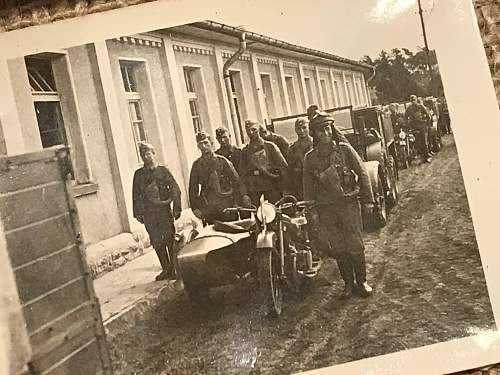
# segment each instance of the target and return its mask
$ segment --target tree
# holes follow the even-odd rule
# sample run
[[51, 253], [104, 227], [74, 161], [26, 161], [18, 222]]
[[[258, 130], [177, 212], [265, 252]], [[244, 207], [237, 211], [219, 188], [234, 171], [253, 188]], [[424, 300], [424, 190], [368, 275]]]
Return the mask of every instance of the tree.
[[432, 68], [433, 80], [429, 72], [427, 62], [427, 56], [424, 50], [420, 49], [415, 53], [406, 48], [395, 48], [388, 52], [383, 49], [375, 59], [367, 55], [362, 58], [362, 62], [375, 66], [375, 77], [369, 82], [369, 86], [375, 91], [376, 100], [376, 104], [387, 104], [393, 102], [400, 102], [407, 101], [410, 95], [424, 96], [437, 95], [442, 89], [442, 85], [439, 73], [436, 56], [434, 51], [430, 51], [430, 60]]

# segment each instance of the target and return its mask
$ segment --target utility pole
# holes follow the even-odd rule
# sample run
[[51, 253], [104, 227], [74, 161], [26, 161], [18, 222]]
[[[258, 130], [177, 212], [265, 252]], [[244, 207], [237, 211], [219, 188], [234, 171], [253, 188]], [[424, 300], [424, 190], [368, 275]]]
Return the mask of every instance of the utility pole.
[[434, 78], [430, 60], [430, 55], [425, 27], [423, 16], [423, 12], [421, 4], [421, 0], [418, 0], [419, 13], [421, 24], [423, 35], [424, 40], [426, 57], [427, 61], [427, 66], [429, 71], [431, 82], [430, 94], [434, 96]]

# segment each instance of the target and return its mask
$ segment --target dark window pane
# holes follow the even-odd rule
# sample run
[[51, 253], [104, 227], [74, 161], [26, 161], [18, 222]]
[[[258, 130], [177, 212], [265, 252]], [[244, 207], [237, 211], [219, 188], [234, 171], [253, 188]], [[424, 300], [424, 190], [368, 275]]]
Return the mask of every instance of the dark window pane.
[[192, 73], [193, 75], [193, 70], [188, 68], [184, 68], [184, 75], [186, 87], [187, 92], [194, 93], [195, 91], [193, 78]]
[[66, 139], [65, 134], [63, 120], [61, 114], [59, 102], [35, 102], [35, 110], [43, 148], [66, 143]]
[[121, 62], [120, 67], [124, 88], [126, 92], [137, 92], [137, 84], [135, 74], [135, 68], [134, 64], [129, 63], [125, 62]]
[[234, 93], [236, 93], [235, 85], [234, 78], [235, 80], [235, 75], [239, 73], [233, 72], [231, 73], [230, 74], [230, 79], [231, 91]]
[[194, 100], [190, 100], [189, 102], [191, 114], [193, 116], [199, 116], [199, 114], [196, 101]]
[[29, 80], [32, 91], [43, 92], [55, 92], [57, 91], [53, 74], [51, 61], [47, 59], [34, 58], [30, 58], [26, 57], [25, 60]]

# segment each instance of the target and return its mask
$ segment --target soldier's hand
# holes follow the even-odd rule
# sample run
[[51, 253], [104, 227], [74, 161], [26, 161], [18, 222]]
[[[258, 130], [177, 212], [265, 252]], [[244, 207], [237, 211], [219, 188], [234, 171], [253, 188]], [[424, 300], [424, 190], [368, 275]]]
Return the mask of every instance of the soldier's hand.
[[138, 221], [142, 224], [144, 224], [144, 216], [142, 215], [138, 215], [135, 217], [137, 221]]
[[374, 210], [374, 203], [370, 202], [371, 203], [365, 203], [363, 204], [363, 208], [366, 214], [368, 215], [372, 215]]
[[201, 220], [203, 219], [203, 215], [201, 211], [202, 210], [196, 209], [195, 210], [194, 208], [193, 213], [197, 218]]
[[252, 204], [250, 197], [248, 195], [244, 195], [242, 199], [242, 203], [244, 207], [249, 208], [253, 205]]

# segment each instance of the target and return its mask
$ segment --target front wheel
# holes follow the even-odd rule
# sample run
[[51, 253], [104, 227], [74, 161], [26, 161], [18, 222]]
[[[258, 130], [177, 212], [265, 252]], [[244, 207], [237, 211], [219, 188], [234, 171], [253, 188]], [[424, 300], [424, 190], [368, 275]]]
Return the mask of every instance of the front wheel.
[[255, 256], [258, 280], [259, 280], [259, 293], [262, 306], [266, 311], [275, 316], [279, 316], [282, 312], [283, 296], [279, 273], [279, 260], [277, 254], [276, 255], [271, 247], [266, 249], [257, 249]]

